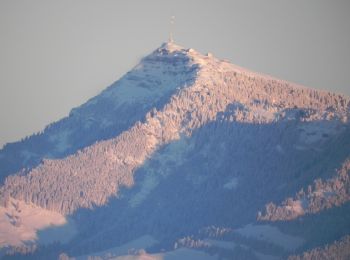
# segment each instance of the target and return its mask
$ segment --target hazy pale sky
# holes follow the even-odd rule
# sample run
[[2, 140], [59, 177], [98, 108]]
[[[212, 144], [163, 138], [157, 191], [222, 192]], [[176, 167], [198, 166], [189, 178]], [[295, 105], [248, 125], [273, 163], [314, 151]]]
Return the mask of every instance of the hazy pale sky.
[[304, 85], [350, 95], [350, 15], [350, 0], [254, 0], [211, 0], [169, 0], [127, 0], [123, 1], [111, 0], [62, 0], [58, 1], [46, 0], [0, 0], [0, 148], [4, 143], [15, 141], [34, 132], [40, 131], [46, 125], [67, 115], [72, 108], [80, 105], [112, 83], [129, 70], [145, 55], [161, 45], [168, 38], [170, 17], [175, 14], [176, 18], [174, 33], [175, 42], [186, 47], [190, 47], [204, 53], [209, 51], [219, 58], [225, 58], [238, 65]]

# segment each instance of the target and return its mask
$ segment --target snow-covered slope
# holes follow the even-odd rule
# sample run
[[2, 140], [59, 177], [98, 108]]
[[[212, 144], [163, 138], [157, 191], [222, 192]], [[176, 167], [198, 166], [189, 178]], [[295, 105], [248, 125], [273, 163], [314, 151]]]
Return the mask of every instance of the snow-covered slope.
[[[10, 199], [5, 207], [0, 207], [0, 247], [18, 246], [22, 246], [26, 243], [30, 242], [34, 244], [37, 242], [44, 244], [51, 243], [56, 241], [67, 242], [75, 233], [74, 223], [69, 223], [65, 217], [59, 213], [46, 210], [34, 205], [23, 203], [23, 201], [19, 201], [14, 199]], [[37, 232], [40, 230], [47, 229], [52, 228], [49, 238], [47, 235], [45, 240], [38, 241], [38, 237]], [[55, 232], [55, 227], [59, 227], [66, 226], [62, 230], [64, 231]]]
[[61, 158], [74, 153], [78, 150], [99, 141], [114, 137], [131, 127], [138, 121], [144, 120], [146, 113], [153, 108], [162, 108], [169, 100], [170, 96], [180, 89], [192, 84], [196, 76], [198, 68], [193, 62], [190, 57], [180, 52], [171, 52], [167, 49], [161, 47], [141, 60], [133, 69], [98, 95], [79, 107], [72, 109], [68, 117], [49, 125], [41, 132], [28, 137], [18, 142], [5, 145], [0, 152], [0, 182], [8, 175], [12, 174], [23, 168], [29, 169], [38, 165], [45, 158]]
[[[2, 205], [12, 198], [69, 216], [77, 223], [77, 235], [65, 248], [72, 254], [78, 256], [114, 248], [145, 235], [150, 235], [160, 242], [149, 250], [158, 254], [162, 248], [167, 250], [174, 249], [174, 243], [183, 237], [193, 235], [183, 247], [197, 246], [227, 257], [279, 257], [310, 243], [310, 238], [300, 237], [298, 246], [284, 248], [273, 239], [248, 238], [227, 234], [215, 238], [221, 240], [234, 239], [241, 249], [228, 250], [221, 247], [219, 242], [209, 245], [197, 242], [195, 232], [212, 225], [222, 228], [238, 229], [255, 222], [258, 212], [268, 203], [272, 201], [277, 203], [292, 195], [318, 178], [331, 178], [337, 170], [350, 156], [349, 98], [324, 91], [313, 90], [250, 71], [216, 58], [211, 54], [203, 55], [192, 49], [186, 49], [173, 43], [166, 43], [147, 56], [132, 70], [110, 87], [78, 108], [72, 110], [69, 117], [50, 126], [40, 135], [16, 144], [6, 146], [1, 152], [1, 163], [4, 167], [3, 176], [8, 175], [0, 189]], [[282, 228], [279, 235], [287, 240], [298, 236], [286, 233]], [[199, 235], [198, 239], [207, 241], [211, 236]], [[49, 157], [40, 163], [31, 159]], [[341, 203], [346, 208], [348, 196]], [[292, 208], [302, 210], [301, 203]], [[14, 160], [16, 154], [22, 154], [19, 160]], [[18, 171], [21, 165], [28, 169]], [[269, 230], [278, 230], [269, 224]], [[254, 248], [253, 252], [246, 252], [248, 248]], [[263, 248], [272, 243], [269, 250]], [[46, 254], [39, 251], [38, 256]]]
[[[234, 66], [210, 56], [204, 56], [192, 50], [186, 50], [174, 44], [166, 44], [145, 58], [141, 64], [143, 72], [138, 74], [138, 68], [133, 70], [135, 75], [131, 76], [127, 75], [119, 81], [122, 86], [105, 90], [98, 99], [106, 97], [116, 100], [117, 106], [140, 99], [147, 104], [149, 97], [157, 99], [168, 89], [173, 89], [180, 84], [181, 88], [171, 96], [168, 102], [159, 111], [155, 108], [147, 114], [144, 122], [138, 122], [127, 131], [110, 140], [100, 142], [62, 160], [46, 160], [26, 175], [7, 178], [1, 191], [4, 197], [11, 196], [63, 213], [72, 213], [79, 208], [105, 204], [111, 196], [116, 195], [122, 186], [133, 186], [133, 172], [149, 158], [160, 147], [179, 139], [181, 135], [190, 136], [192, 132], [210, 122], [224, 118], [229, 121], [256, 123], [271, 123], [276, 121], [296, 119], [305, 121], [326, 120], [334, 117], [340, 124], [347, 119], [347, 100], [341, 96], [334, 96], [328, 93], [299, 88], [279, 82], [273, 85], [274, 80], [267, 77], [259, 76], [253, 77], [251, 73], [242, 71]], [[172, 70], [172, 74], [180, 74], [175, 82], [170, 82], [167, 75], [161, 77], [166, 85], [159, 84], [148, 88], [144, 87], [145, 78], [141, 77], [151, 62], [153, 69], [159, 72], [153, 75], [160, 75], [157, 61], [168, 66], [186, 68], [183, 64], [190, 61], [189, 71], [198, 70], [197, 75], [192, 83], [185, 87], [186, 82], [182, 76], [188, 72]], [[86, 110], [97, 101], [92, 100], [82, 107]], [[130, 77], [137, 80], [137, 84], [130, 84]], [[50, 198], [53, 193], [57, 194], [55, 198]]]

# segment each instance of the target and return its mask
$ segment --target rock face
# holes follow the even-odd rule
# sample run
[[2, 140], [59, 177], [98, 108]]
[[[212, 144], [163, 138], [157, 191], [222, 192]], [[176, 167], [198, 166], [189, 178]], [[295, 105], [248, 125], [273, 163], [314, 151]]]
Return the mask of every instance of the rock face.
[[[263, 221], [265, 225], [276, 225], [287, 238], [292, 226], [299, 225], [301, 216], [311, 223], [315, 219], [326, 219], [330, 227], [336, 226], [329, 215], [335, 214], [334, 219], [348, 216], [350, 141], [350, 98], [341, 95], [310, 89], [247, 70], [216, 58], [212, 54], [204, 56], [192, 49], [186, 49], [173, 43], [166, 43], [145, 58], [132, 70], [100, 94], [81, 106], [72, 110], [69, 116], [47, 127], [43, 132], [16, 143], [7, 145], [0, 152], [0, 172], [3, 182], [0, 191], [3, 206], [12, 198], [69, 216], [78, 224], [78, 234], [65, 248], [74, 256], [105, 250], [148, 234], [160, 242], [149, 250], [171, 249], [176, 241], [188, 241], [182, 246], [197, 245], [195, 249], [216, 252], [225, 257], [239, 257], [288, 256], [290, 247], [282, 248], [260, 236], [247, 238], [233, 232], [221, 232], [220, 230], [234, 230], [257, 221]], [[312, 239], [317, 235], [316, 226], [310, 224], [309, 233], [292, 234], [304, 242], [299, 251], [339, 239], [349, 225], [345, 223], [333, 228], [333, 233], [323, 239]], [[235, 241], [231, 249], [222, 248], [222, 243], [205, 241], [211, 236], [201, 231], [213, 226], [219, 230], [215, 239]], [[36, 257], [46, 255], [39, 248]], [[51, 251], [59, 250], [59, 245]]]

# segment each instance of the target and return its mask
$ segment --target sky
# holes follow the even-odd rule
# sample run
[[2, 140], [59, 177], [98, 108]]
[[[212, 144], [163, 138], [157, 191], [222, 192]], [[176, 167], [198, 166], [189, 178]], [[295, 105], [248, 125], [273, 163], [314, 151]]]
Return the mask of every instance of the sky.
[[173, 32], [175, 42], [187, 48], [193, 48], [203, 53], [211, 52], [218, 57], [247, 68], [306, 86], [350, 95], [350, 15], [350, 0], [263, 0], [211, 0], [138, 0], [58, 0], [0, 0], [0, 147], [7, 142], [13, 142], [42, 129], [48, 124], [67, 116], [71, 109], [80, 105], [100, 92], [137, 64], [140, 59], [158, 47], [168, 39], [170, 30], [170, 16], [176, 16]]

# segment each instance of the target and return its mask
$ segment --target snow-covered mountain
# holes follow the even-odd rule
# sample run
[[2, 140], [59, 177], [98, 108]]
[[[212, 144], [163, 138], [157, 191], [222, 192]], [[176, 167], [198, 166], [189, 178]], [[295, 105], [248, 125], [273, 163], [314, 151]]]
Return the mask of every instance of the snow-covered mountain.
[[[210, 259], [279, 259], [333, 242], [349, 234], [350, 166], [350, 99], [342, 95], [306, 88], [241, 68], [226, 61], [215, 58], [212, 54], [203, 55], [192, 49], [186, 49], [171, 42], [166, 43], [141, 60], [139, 64], [114, 84], [81, 106], [72, 110], [69, 116], [47, 127], [43, 132], [5, 146], [0, 152], [1, 197], [0, 246], [7, 246], [7, 251], [34, 251], [33, 255], [22, 256], [55, 260], [61, 252], [81, 259], [98, 255], [107, 259], [136, 259], [148, 256], [157, 259], [189, 258]], [[41, 213], [45, 221], [52, 224], [32, 225]], [[42, 245], [43, 237], [52, 242], [56, 236], [61, 243]], [[15, 253], [14, 258], [22, 257]]]

